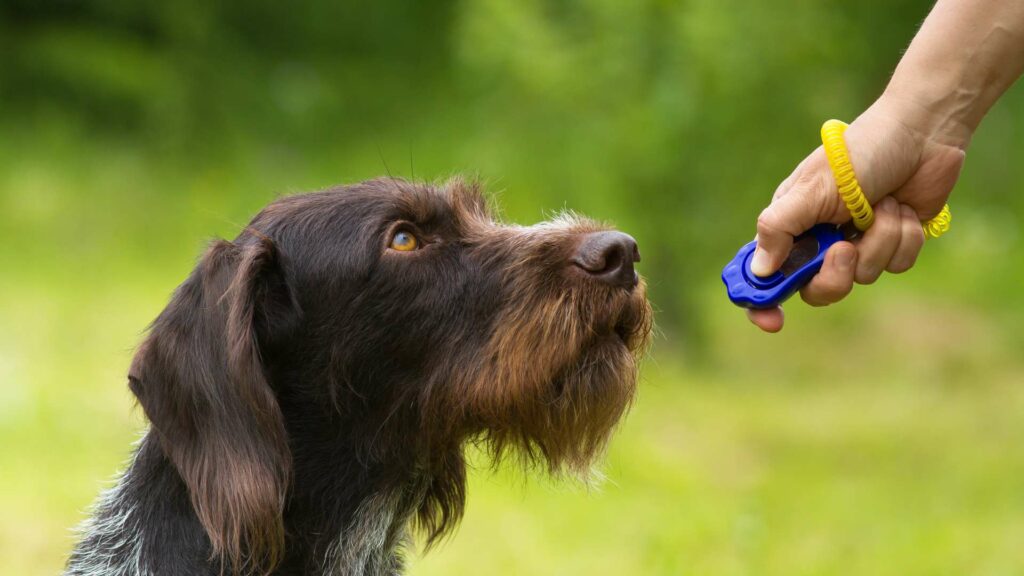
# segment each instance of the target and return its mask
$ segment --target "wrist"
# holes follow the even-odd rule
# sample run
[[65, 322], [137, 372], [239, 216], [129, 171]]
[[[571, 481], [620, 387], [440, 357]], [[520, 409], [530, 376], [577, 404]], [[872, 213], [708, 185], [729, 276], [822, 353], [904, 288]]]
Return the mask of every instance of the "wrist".
[[[901, 82], [894, 77], [876, 104], [883, 109], [885, 114], [904, 126], [922, 140], [934, 142], [964, 150], [968, 147], [974, 131], [974, 126], [962, 117], [963, 106], [956, 98], [963, 95], [955, 89], [948, 92], [938, 89], [926, 82], [916, 83]], [[931, 95], [944, 93], [949, 95], [936, 97]]]

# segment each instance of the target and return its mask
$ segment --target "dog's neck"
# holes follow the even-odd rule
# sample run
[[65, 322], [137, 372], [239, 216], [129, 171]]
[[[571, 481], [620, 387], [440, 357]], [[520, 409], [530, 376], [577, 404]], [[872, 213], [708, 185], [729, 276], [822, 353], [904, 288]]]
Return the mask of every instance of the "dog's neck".
[[[323, 576], [392, 576], [402, 572], [402, 557], [407, 539], [407, 525], [423, 496], [422, 484], [413, 478], [392, 478], [382, 484], [378, 472], [343, 460], [350, 457], [344, 450], [326, 449], [315, 455], [307, 450], [296, 455], [295, 479], [285, 508], [286, 556], [273, 574]], [[149, 432], [140, 442], [132, 462], [115, 487], [101, 497], [91, 518], [83, 527], [83, 539], [69, 560], [67, 576], [137, 576], [161, 574], [221, 575], [220, 561], [212, 561], [209, 540], [195, 513], [183, 481], [162, 450], [154, 434]]]
[[[376, 463], [371, 456], [352, 445], [353, 431], [343, 428], [339, 430], [321, 422], [312, 427], [320, 433], [314, 435], [311, 430], [289, 430], [294, 436], [302, 438], [293, 451], [293, 468], [291, 488], [285, 511], [285, 527], [288, 535], [286, 556], [279, 572], [285, 574], [376, 576], [381, 575], [393, 576], [402, 572], [402, 556], [408, 543], [407, 526], [423, 497], [424, 482], [414, 471]], [[305, 424], [311, 421], [307, 413]]]

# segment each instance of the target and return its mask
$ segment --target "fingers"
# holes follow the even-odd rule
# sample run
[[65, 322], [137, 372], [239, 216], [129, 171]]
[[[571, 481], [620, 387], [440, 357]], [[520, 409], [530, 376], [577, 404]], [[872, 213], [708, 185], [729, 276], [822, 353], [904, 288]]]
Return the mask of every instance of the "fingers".
[[876, 206], [876, 218], [874, 224], [855, 245], [848, 242], [837, 243], [827, 253], [821, 270], [801, 291], [802, 300], [813, 306], [825, 306], [839, 301], [850, 293], [854, 284], [872, 284], [885, 271], [900, 273], [912, 267], [924, 244], [924, 235], [915, 211], [908, 206], [899, 204], [890, 198], [886, 198]]
[[777, 270], [787, 257], [792, 246], [793, 238], [810, 228], [819, 221], [823, 212], [824, 194], [835, 194], [823, 190], [824, 178], [813, 178], [807, 181], [799, 180], [786, 192], [778, 195], [773, 201], [759, 216], [757, 222], [757, 236], [758, 246], [751, 262], [751, 269], [757, 276], [767, 276]]
[[[850, 242], [839, 242], [828, 250], [822, 270], [801, 292], [803, 299], [811, 305], [822, 306], [835, 302], [846, 296], [852, 288], [854, 275], [856, 268], [857, 250]], [[779, 332], [784, 326], [784, 313], [781, 307], [771, 309], [757, 310], [746, 310], [748, 319], [761, 330], [771, 333]]]
[[773, 333], [780, 331], [784, 323], [784, 315], [781, 307], [764, 310], [747, 310], [747, 315], [750, 321], [761, 329], [766, 332]]
[[[827, 251], [821, 271], [801, 290], [801, 298], [811, 306], [826, 306], [842, 300], [851, 292], [854, 283], [870, 284], [876, 281], [884, 270], [893, 273], [904, 272], [913, 266], [925, 242], [925, 237], [916, 211], [908, 205], [902, 205], [890, 198], [886, 198], [876, 206], [876, 216], [874, 224], [855, 245], [849, 242], [838, 242]], [[781, 308], [765, 310], [748, 310], [747, 314], [750, 321], [764, 331], [773, 333], [781, 330], [784, 324], [784, 316]]]
[[915, 210], [909, 206], [900, 204], [888, 196], [875, 206], [876, 219], [874, 224], [857, 244], [858, 256], [855, 282], [859, 284], [872, 284], [879, 278], [883, 271], [901, 273], [913, 266], [926, 238]]
[[886, 197], [875, 206], [875, 222], [864, 234], [857, 244], [858, 255], [856, 272], [854, 279], [859, 284], [873, 284], [887, 267], [900, 246], [902, 234], [900, 205], [890, 197]]
[[843, 241], [836, 243], [827, 251], [821, 271], [800, 291], [803, 300], [811, 306], [824, 306], [837, 302], [849, 294], [853, 287], [855, 273], [857, 268], [858, 250], [852, 243]]
[[819, 147], [802, 161], [793, 172], [778, 187], [769, 206], [762, 211], [757, 222], [757, 233], [758, 247], [751, 262], [751, 271], [760, 276], [768, 276], [779, 268], [788, 255], [794, 238], [819, 222], [829, 220], [838, 201], [834, 182], [823, 149]]
[[801, 178], [805, 178], [808, 170], [808, 164], [817, 161], [816, 156], [816, 151], [802, 160], [793, 171], [777, 188], [772, 198], [773, 202], [782, 196], [789, 193], [793, 189], [796, 182]]
[[919, 254], [925, 243], [925, 236], [916, 212], [912, 207], [905, 205], [900, 205], [900, 226], [901, 236], [899, 245], [889, 262], [886, 271], [893, 273], [901, 273], [907, 271], [914, 265]]

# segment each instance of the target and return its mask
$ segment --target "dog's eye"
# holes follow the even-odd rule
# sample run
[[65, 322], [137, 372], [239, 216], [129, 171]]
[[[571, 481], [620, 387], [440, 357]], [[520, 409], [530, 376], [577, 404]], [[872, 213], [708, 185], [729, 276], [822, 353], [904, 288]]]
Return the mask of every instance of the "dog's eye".
[[416, 237], [411, 233], [407, 231], [399, 231], [394, 234], [390, 243], [390, 248], [397, 251], [411, 251], [415, 250], [419, 247], [419, 243]]

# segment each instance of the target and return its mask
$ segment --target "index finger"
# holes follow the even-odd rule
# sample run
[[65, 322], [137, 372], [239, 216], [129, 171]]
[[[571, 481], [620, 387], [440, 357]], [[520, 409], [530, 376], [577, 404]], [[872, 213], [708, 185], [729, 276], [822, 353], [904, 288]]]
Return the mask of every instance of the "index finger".
[[782, 329], [784, 322], [784, 315], [781, 307], [777, 307], [770, 309], [747, 309], [747, 315], [749, 320], [765, 332], [774, 333], [778, 332]]
[[817, 224], [822, 213], [822, 201], [821, 178], [814, 178], [809, 181], [805, 180], [797, 181], [791, 191], [776, 198], [759, 216], [757, 222], [757, 248], [751, 262], [751, 271], [760, 277], [768, 276], [777, 270], [787, 258], [792, 247], [794, 238]]

